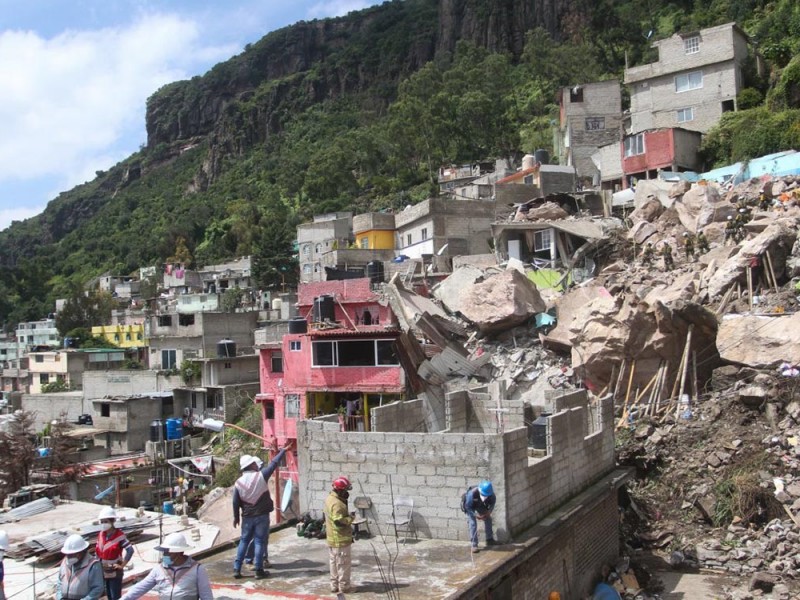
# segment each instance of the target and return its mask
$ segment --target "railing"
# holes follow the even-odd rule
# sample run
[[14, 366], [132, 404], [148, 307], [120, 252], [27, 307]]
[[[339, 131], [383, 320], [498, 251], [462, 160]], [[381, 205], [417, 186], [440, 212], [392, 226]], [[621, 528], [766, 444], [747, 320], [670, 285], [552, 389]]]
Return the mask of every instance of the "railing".
[[340, 423], [342, 426], [342, 431], [363, 432], [367, 431], [365, 419], [363, 415], [352, 415], [350, 416], [340, 416]]

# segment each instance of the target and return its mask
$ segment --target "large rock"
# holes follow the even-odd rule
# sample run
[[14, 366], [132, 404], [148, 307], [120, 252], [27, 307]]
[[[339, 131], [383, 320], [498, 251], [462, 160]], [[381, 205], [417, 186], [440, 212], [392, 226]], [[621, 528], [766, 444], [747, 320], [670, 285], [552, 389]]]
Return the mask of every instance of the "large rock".
[[447, 310], [452, 313], [461, 312], [462, 304], [465, 297], [464, 291], [469, 288], [477, 282], [483, 279], [484, 273], [481, 269], [471, 265], [467, 265], [457, 269], [449, 276], [438, 284], [433, 290], [434, 297], [441, 301]]
[[634, 199], [634, 204], [637, 208], [643, 205], [652, 198], [656, 199], [666, 208], [670, 208], [675, 200], [669, 196], [674, 184], [658, 179], [652, 179], [650, 180], [640, 180], [636, 183]]
[[607, 289], [601, 286], [586, 285], [572, 288], [555, 301], [557, 320], [557, 325], [543, 339], [544, 344], [562, 348], [571, 346], [569, 331], [572, 321], [576, 313], [590, 302], [600, 297], [612, 298]]
[[[673, 206], [684, 228], [693, 233], [714, 220], [725, 220], [713, 218], [717, 211], [717, 207], [722, 205], [717, 189], [711, 185], [695, 185], [676, 200]], [[704, 221], [701, 225], [699, 219], [701, 212], [704, 216]]]
[[549, 201], [538, 207], [530, 209], [527, 214], [527, 219], [532, 221], [541, 220], [559, 220], [567, 218], [570, 215], [556, 203]]
[[800, 313], [796, 313], [791, 316], [753, 316], [727, 315], [720, 324], [717, 336], [717, 346], [721, 359], [727, 362], [748, 366], [758, 369], [776, 368], [782, 363], [800, 364]]
[[776, 277], [783, 272], [786, 262], [786, 258], [793, 246], [797, 237], [797, 219], [781, 219], [775, 221], [759, 234], [743, 243], [738, 253], [726, 261], [714, 274], [710, 279], [708, 285], [709, 298], [714, 298], [721, 295], [738, 280], [746, 284], [746, 275], [747, 269], [753, 259], [762, 257], [766, 252], [770, 252]]
[[630, 220], [635, 224], [642, 222], [652, 223], [654, 221], [663, 213], [664, 207], [660, 201], [654, 197], [648, 199], [640, 206], [630, 213]]
[[533, 282], [515, 270], [507, 270], [482, 282], [463, 290], [463, 298], [460, 311], [463, 316], [474, 323], [483, 333], [496, 333], [523, 323], [532, 316], [546, 310], [546, 306]]
[[[613, 368], [626, 359], [629, 368], [634, 359], [636, 366], [633, 386], [643, 388], [657, 371], [663, 359], [670, 365], [670, 378], [674, 378], [683, 350], [689, 325], [693, 323], [692, 349], [697, 352], [698, 376], [701, 381], [709, 377], [718, 360], [714, 344], [717, 323], [715, 315], [698, 304], [678, 299], [669, 304], [656, 300], [651, 303], [630, 301], [623, 297], [610, 298], [600, 297], [577, 310], [569, 325], [569, 337], [572, 348], [572, 363], [575, 370], [600, 389], [609, 384]], [[676, 296], [682, 296], [695, 284], [688, 279]], [[667, 297], [662, 289], [661, 295]]]
[[629, 238], [633, 240], [636, 244], [641, 245], [650, 237], [657, 233], [657, 228], [649, 222], [644, 220], [642, 221], [636, 222], [629, 232]]

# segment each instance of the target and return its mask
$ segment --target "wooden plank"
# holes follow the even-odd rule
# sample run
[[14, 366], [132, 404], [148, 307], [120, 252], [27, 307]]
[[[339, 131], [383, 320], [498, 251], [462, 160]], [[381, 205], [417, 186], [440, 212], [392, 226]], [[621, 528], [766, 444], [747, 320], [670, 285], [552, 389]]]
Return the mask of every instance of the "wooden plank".
[[772, 285], [775, 292], [779, 291], [778, 290], [778, 286], [777, 281], [773, 267], [773, 263], [771, 258], [771, 254], [769, 250], [767, 250], [766, 253], [767, 264], [768, 266], [772, 281]]

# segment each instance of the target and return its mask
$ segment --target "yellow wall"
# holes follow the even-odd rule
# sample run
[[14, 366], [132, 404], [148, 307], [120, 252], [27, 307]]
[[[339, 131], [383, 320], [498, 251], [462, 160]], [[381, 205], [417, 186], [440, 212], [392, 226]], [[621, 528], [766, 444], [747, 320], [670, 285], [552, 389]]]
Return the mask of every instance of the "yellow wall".
[[364, 247], [362, 240], [366, 238], [368, 244], [367, 249], [394, 249], [394, 230], [369, 230], [364, 232], [360, 232], [357, 236], [356, 244], [359, 249]]
[[92, 327], [91, 331], [93, 336], [104, 338], [110, 342], [122, 348], [142, 347], [146, 345], [144, 334], [144, 327], [141, 323], [136, 325], [100, 326]]

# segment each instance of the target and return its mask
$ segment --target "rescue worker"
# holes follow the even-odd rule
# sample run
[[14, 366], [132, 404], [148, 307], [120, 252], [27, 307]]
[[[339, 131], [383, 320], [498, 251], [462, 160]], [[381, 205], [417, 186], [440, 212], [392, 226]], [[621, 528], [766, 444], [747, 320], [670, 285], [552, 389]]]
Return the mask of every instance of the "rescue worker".
[[729, 215], [727, 218], [726, 224], [724, 232], [724, 241], [726, 246], [729, 241], [734, 241], [735, 236], [735, 232], [736, 226], [733, 220], [733, 217]]
[[698, 251], [701, 253], [707, 253], [709, 250], [709, 244], [707, 239], [702, 231], [698, 233], [697, 237]]
[[[254, 562], [255, 546], [254, 542], [251, 542], [247, 549], [245, 556], [244, 563], [251, 568], [254, 568]], [[271, 564], [268, 559], [268, 535], [264, 542], [264, 561], [263, 565], [264, 569], [270, 568]], [[255, 456], [253, 457], [259, 470], [263, 467], [263, 462], [259, 457]]]
[[759, 210], [764, 211], [768, 210], [771, 204], [770, 200], [763, 191], [760, 193], [758, 206]]
[[6, 600], [4, 589], [4, 564], [3, 566], [5, 552], [8, 550], [8, 536], [5, 530], [0, 530], [0, 600]]
[[98, 600], [104, 594], [103, 574], [101, 562], [88, 553], [89, 543], [79, 534], [73, 534], [67, 537], [61, 550], [64, 557], [60, 565], [56, 587], [56, 600]]
[[661, 250], [661, 254], [664, 261], [664, 268], [666, 271], [670, 271], [673, 269], [674, 265], [671, 246], [667, 243], [665, 243]]
[[242, 533], [234, 562], [234, 578], [240, 578], [242, 565], [249, 545], [253, 543], [254, 549], [255, 577], [260, 580], [269, 576], [264, 569], [264, 547], [268, 539], [270, 526], [270, 513], [275, 509], [268, 487], [269, 478], [281, 462], [289, 445], [279, 451], [266, 467], [258, 468], [258, 458], [246, 454], [240, 458], [240, 469], [243, 473], [234, 484], [233, 505], [233, 526], [238, 528], [241, 511]]
[[334, 480], [332, 484], [332, 489], [325, 501], [324, 508], [326, 539], [329, 551], [330, 589], [332, 593], [348, 593], [352, 591], [351, 578], [351, 547], [353, 543], [353, 530], [352, 525], [354, 518], [348, 511], [347, 503], [352, 485], [346, 477], [342, 476]]
[[645, 247], [642, 253], [642, 261], [643, 265], [650, 265], [652, 261], [654, 254], [652, 243], [648, 242]]
[[694, 259], [694, 241], [692, 237], [688, 232], [683, 232], [684, 241], [684, 245], [685, 255], [687, 262]]
[[162, 562], [151, 570], [147, 577], [128, 590], [121, 600], [137, 600], [151, 590], [156, 590], [159, 600], [213, 600], [213, 594], [208, 576], [205, 567], [184, 553], [191, 549], [182, 533], [173, 533], [165, 537], [163, 543], [155, 549], [163, 553]]
[[479, 552], [478, 543], [477, 520], [483, 520], [486, 540], [486, 546], [493, 546], [498, 543], [494, 540], [491, 515], [494, 509], [496, 503], [496, 499], [491, 482], [487, 480], [484, 480], [474, 488], [470, 489], [467, 493], [464, 507], [466, 511], [468, 522], [468, 527], [471, 544], [471, 553]]
[[109, 600], [120, 600], [122, 593], [122, 585], [124, 568], [130, 561], [133, 555], [133, 547], [123, 532], [115, 527], [117, 512], [111, 507], [104, 507], [98, 516], [102, 529], [98, 536], [95, 549], [95, 553], [102, 563], [106, 594]]

